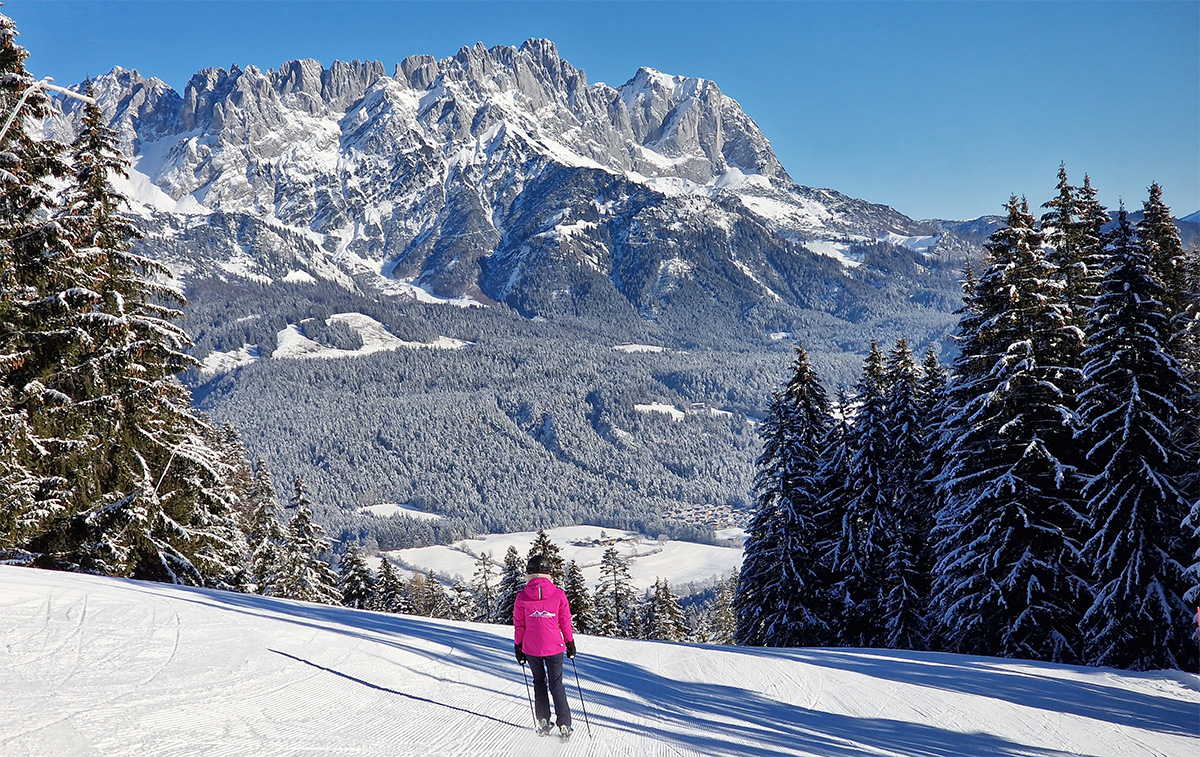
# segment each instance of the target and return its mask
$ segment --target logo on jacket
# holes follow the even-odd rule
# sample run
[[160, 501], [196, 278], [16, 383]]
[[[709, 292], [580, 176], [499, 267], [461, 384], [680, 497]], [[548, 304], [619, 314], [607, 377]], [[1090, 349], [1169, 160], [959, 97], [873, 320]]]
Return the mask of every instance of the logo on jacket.
[[556, 617], [556, 614], [552, 612], [538, 610], [540, 611], [535, 611], [529, 614], [531, 617], [540, 618], [552, 618]]

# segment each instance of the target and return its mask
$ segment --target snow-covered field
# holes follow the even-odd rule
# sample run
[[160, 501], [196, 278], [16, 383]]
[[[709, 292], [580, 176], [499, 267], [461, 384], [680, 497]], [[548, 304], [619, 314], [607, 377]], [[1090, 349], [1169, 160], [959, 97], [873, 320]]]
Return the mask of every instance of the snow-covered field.
[[[560, 549], [564, 560], [578, 562], [589, 585], [594, 587], [600, 576], [600, 564], [603, 553], [611, 546], [629, 561], [630, 574], [634, 587], [639, 591], [653, 587], [657, 579], [664, 578], [678, 591], [690, 582], [700, 584], [723, 579], [742, 563], [743, 551], [741, 547], [709, 545], [653, 538], [626, 531], [589, 526], [571, 526], [546, 530], [547, 535]], [[478, 556], [487, 551], [499, 567], [509, 546], [516, 548], [523, 562], [537, 534], [532, 531], [508, 534], [493, 534], [443, 545], [397, 550], [385, 553], [393, 560], [408, 568], [423, 571], [434, 570], [444, 579], [459, 577], [469, 582], [472, 578]], [[725, 538], [736, 538], [742, 533], [731, 530]]]
[[1135, 673], [927, 653], [815, 649], [759, 650], [579, 637], [578, 669], [593, 735], [584, 723], [574, 679], [567, 669], [578, 734], [569, 745], [535, 737], [521, 672], [511, 657], [510, 628], [366, 612], [205, 590], [0, 566], [0, 755], [7, 757], [238, 755], [401, 755], [409, 756], [580, 755], [775, 757], [780, 755], [956, 757], [985, 755], [1175, 757], [1200, 753], [1200, 683], [1194, 674]]
[[[359, 313], [338, 313], [325, 320], [327, 325], [340, 324], [348, 327], [358, 333], [363, 343], [360, 348], [352, 350], [330, 347], [308, 338], [301, 327], [291, 323], [277, 334], [277, 347], [269, 356], [273, 359], [334, 359], [367, 355], [379, 352], [403, 349], [460, 349], [469, 346], [468, 342], [442, 336], [429, 343], [404, 341], [392, 335], [384, 325], [370, 317]], [[229, 372], [239, 367], [256, 362], [260, 358], [259, 347], [246, 344], [238, 350], [226, 352], [212, 351], [202, 361], [201, 374], [207, 377]], [[299, 280], [290, 275], [283, 280]]]
[[411, 507], [390, 503], [382, 503], [358, 508], [358, 512], [367, 513], [381, 517], [407, 517], [419, 520], [438, 520], [444, 517], [438, 514], [422, 511]]

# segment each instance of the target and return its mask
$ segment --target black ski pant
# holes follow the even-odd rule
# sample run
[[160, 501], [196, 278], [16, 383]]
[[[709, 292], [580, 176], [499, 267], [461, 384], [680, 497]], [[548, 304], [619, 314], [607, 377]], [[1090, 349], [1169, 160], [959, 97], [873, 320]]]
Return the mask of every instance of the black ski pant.
[[556, 726], [570, 726], [572, 721], [562, 677], [563, 673], [563, 659], [564, 655], [561, 653], [546, 657], [527, 656], [533, 680], [536, 719], [541, 720], [550, 720], [550, 708], [549, 697], [553, 696], [554, 710], [557, 717]]

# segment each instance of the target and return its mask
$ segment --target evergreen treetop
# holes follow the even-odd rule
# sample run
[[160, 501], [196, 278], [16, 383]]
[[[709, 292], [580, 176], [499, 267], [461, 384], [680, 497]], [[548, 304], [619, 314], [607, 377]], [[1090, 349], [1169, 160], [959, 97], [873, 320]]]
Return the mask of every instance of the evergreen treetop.
[[1088, 513], [1095, 530], [1083, 548], [1095, 582], [1095, 599], [1084, 618], [1089, 663], [1132, 669], [1193, 668], [1197, 662], [1194, 608], [1184, 598], [1200, 584], [1191, 568], [1195, 558], [1195, 538], [1184, 525], [1194, 510], [1181, 485], [1191, 463], [1174, 430], [1187, 422], [1187, 400], [1194, 391], [1168, 347], [1170, 331], [1161, 282], [1152, 252], [1140, 243], [1122, 207], [1109, 244], [1108, 270], [1089, 318], [1085, 392], [1082, 396], [1083, 438], [1088, 458], [1099, 472], [1087, 483]]

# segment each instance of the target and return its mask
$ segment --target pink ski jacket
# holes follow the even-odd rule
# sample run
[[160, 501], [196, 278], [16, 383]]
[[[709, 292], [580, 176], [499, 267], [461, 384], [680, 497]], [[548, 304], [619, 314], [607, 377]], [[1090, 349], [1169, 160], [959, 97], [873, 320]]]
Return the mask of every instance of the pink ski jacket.
[[514, 607], [515, 643], [522, 645], [522, 651], [529, 656], [546, 657], [562, 653], [565, 649], [565, 642], [574, 640], [569, 603], [564, 592], [547, 577], [535, 576], [529, 580], [526, 586], [516, 597]]

